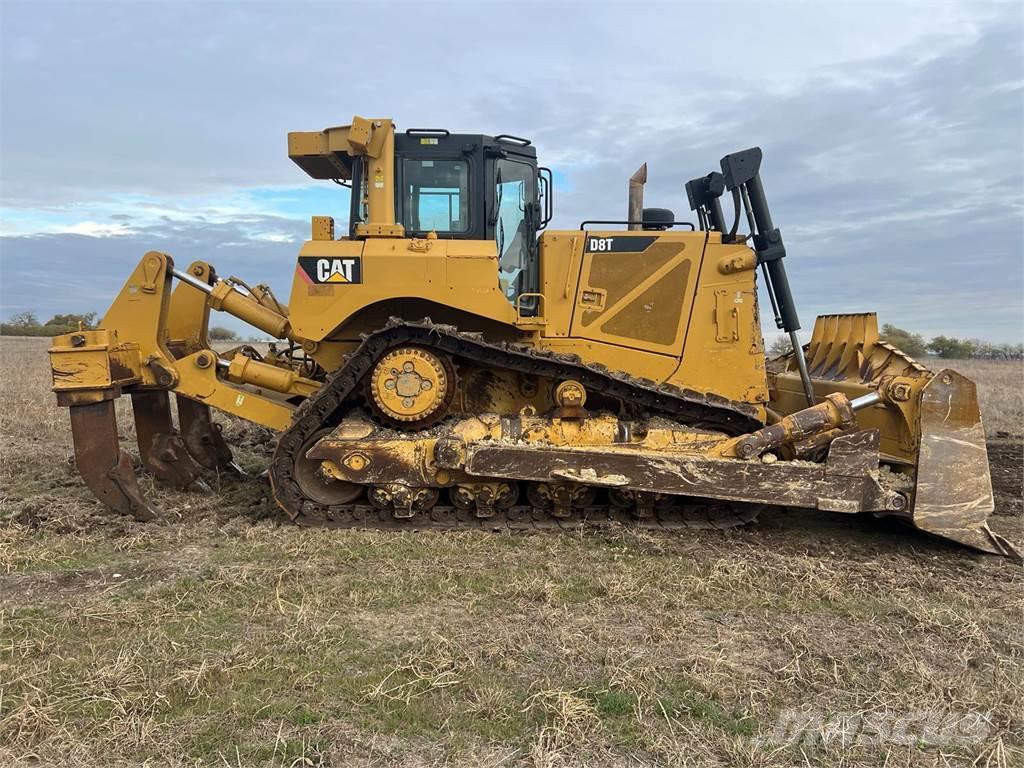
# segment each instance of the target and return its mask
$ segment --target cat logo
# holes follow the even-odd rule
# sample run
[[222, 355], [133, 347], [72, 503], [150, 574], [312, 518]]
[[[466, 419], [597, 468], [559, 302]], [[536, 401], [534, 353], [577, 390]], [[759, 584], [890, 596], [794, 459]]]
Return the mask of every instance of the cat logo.
[[354, 271], [357, 261], [353, 258], [346, 259], [318, 259], [316, 265], [318, 283], [353, 283]]
[[302, 272], [309, 282], [319, 284], [362, 284], [361, 257], [354, 256], [350, 257], [324, 258], [318, 257], [300, 257], [299, 264]]

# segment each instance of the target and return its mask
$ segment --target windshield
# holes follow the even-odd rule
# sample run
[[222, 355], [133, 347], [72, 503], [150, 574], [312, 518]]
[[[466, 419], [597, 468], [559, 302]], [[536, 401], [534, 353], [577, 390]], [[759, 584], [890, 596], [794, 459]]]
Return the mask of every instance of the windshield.
[[506, 159], [498, 160], [496, 174], [496, 200], [497, 212], [495, 228], [499, 254], [499, 266], [501, 283], [507, 297], [512, 301], [523, 289], [523, 272], [528, 266], [532, 249], [533, 225], [527, 217], [535, 200], [535, 171], [531, 165]]
[[469, 228], [469, 174], [468, 163], [464, 160], [425, 159], [403, 158], [402, 164], [403, 203], [402, 210], [402, 223], [405, 229], [418, 232], [435, 231], [439, 233], [466, 233]]

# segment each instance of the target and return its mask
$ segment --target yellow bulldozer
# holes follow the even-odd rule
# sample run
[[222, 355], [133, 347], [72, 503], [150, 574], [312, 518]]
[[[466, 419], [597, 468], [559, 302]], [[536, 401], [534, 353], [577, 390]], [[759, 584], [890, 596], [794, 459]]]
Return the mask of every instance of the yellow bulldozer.
[[[233, 458], [210, 408], [265, 426], [279, 434], [267, 473], [276, 502], [295, 524], [326, 527], [530, 529], [625, 523], [660, 528], [727, 527], [751, 521], [765, 505], [890, 516], [981, 551], [1016, 556], [1011, 545], [986, 525], [994, 504], [975, 384], [951, 369], [933, 373], [880, 338], [873, 313], [818, 316], [806, 347], [798, 341], [799, 320], [785, 271], [783, 240], [771, 217], [760, 174], [762, 153], [757, 147], [722, 157], [720, 169], [684, 185], [696, 223], [680, 221], [668, 209], [643, 207], [646, 165], [630, 179], [626, 219], [583, 221], [577, 229], [551, 231], [554, 180], [528, 139], [423, 129], [397, 131], [392, 120], [354, 117], [349, 125], [288, 135], [288, 155], [308, 176], [351, 188], [348, 232], [336, 237], [333, 217], [313, 216], [311, 238], [299, 251], [289, 301], [283, 304], [268, 287], [221, 276], [203, 260], [180, 269], [165, 252], [146, 252], [97, 328], [57, 337], [49, 354], [58, 404], [69, 407], [78, 469], [88, 485], [109, 508], [144, 520], [160, 515], [140, 493], [131, 459], [119, 448], [114, 401], [124, 393], [131, 397], [142, 466], [160, 481], [188, 487], [206, 470], [231, 467]], [[219, 354], [206, 335], [210, 310], [227, 312], [277, 340], [268, 353], [249, 346]], [[792, 352], [767, 361], [758, 310], [758, 274], [779, 328], [792, 339]], [[733, 203], [727, 221], [721, 197]]]

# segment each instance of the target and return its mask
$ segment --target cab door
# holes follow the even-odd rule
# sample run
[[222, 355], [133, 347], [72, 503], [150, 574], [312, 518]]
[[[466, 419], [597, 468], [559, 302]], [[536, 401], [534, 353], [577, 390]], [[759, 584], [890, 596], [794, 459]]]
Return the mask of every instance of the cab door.
[[685, 337], [704, 250], [704, 233], [632, 231], [588, 232], [584, 236], [580, 277], [573, 314], [571, 336], [678, 357]]

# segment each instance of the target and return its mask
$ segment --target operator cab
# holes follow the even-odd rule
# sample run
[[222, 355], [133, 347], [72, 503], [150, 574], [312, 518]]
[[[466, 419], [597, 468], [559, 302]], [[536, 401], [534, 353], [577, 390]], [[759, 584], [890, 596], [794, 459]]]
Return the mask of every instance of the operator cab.
[[[510, 302], [521, 294], [537, 293], [539, 286], [538, 234], [551, 220], [551, 170], [537, 167], [536, 149], [525, 139], [504, 135], [494, 137], [471, 134], [453, 134], [446, 130], [410, 129], [395, 135], [395, 214], [407, 237], [425, 237], [432, 232], [440, 239], [494, 240], [497, 246], [501, 285]], [[366, 197], [361, 187], [366, 182], [362, 156], [353, 158], [350, 233], [354, 238], [357, 224], [367, 220]]]

